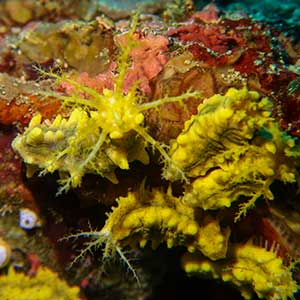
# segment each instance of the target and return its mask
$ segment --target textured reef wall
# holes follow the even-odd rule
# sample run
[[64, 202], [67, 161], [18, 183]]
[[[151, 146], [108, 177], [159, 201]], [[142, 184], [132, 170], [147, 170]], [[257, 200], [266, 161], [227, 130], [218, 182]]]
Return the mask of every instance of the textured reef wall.
[[[209, 299], [291, 299], [296, 298], [299, 286], [300, 232], [299, 190], [300, 146], [300, 79], [299, 74], [300, 42], [287, 27], [277, 28], [267, 17], [261, 18], [251, 13], [258, 7], [249, 5], [242, 11], [235, 6], [198, 3], [200, 10], [189, 0], [160, 1], [144, 1], [141, 7], [137, 1], [87, 1], [14, 1], [0, 2], [0, 291], [1, 297], [12, 300], [31, 299], [184, 299], [186, 289], [211, 295]], [[180, 281], [183, 285], [173, 286]]]

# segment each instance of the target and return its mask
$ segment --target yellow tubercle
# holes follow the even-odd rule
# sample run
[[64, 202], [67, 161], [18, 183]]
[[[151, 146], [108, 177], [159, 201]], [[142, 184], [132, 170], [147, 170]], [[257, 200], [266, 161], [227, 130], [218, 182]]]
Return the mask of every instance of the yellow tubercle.
[[44, 136], [44, 139], [46, 143], [54, 143], [56, 139], [54, 131], [52, 131], [50, 130], [46, 132]]
[[[230, 233], [230, 229], [221, 230], [219, 223], [214, 219], [206, 217], [205, 221], [205, 225], [200, 228], [198, 235], [198, 244], [201, 251], [204, 255], [212, 260], [217, 260], [221, 258], [225, 258], [227, 253], [227, 244]], [[223, 246], [226, 245], [226, 247]]]
[[29, 128], [33, 128], [40, 124], [42, 120], [42, 118], [41, 114], [38, 114], [34, 115], [30, 121], [29, 126]]
[[29, 132], [26, 139], [26, 143], [29, 145], [34, 145], [43, 143], [44, 137], [43, 138], [43, 133], [41, 129], [37, 127], [35, 127]]

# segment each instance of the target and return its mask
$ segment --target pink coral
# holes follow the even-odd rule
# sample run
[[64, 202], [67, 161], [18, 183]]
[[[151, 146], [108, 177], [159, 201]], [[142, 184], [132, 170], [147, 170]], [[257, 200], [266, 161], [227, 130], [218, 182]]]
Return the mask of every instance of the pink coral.
[[219, 12], [219, 10], [215, 4], [208, 4], [208, 5], [204, 7], [201, 11], [195, 13], [194, 16], [193, 16], [196, 21], [201, 21], [204, 23], [216, 23], [220, 21]]
[[[102, 93], [103, 89], [108, 89], [112, 90], [113, 88], [113, 71], [114, 71], [116, 67], [116, 63], [112, 62], [109, 66], [108, 70], [93, 77], [89, 77], [91, 76], [86, 72], [80, 73], [76, 79], [76, 81], [80, 84], [93, 89], [99, 93]], [[60, 83], [60, 89], [61, 89], [68, 94], [71, 94], [75, 89], [75, 87], [70, 83], [66, 81], [64, 81]]]
[[[132, 66], [128, 70], [125, 80], [124, 85], [124, 89], [126, 93], [129, 89], [134, 83], [138, 81], [140, 85], [140, 89], [144, 92], [148, 94], [151, 92], [150, 81], [158, 75], [162, 71], [163, 67], [169, 59], [168, 55], [166, 53], [168, 49], [168, 40], [166, 37], [159, 35], [155, 36], [150, 34], [144, 37], [140, 35], [136, 34], [134, 38], [138, 43], [131, 51], [130, 55], [132, 59]], [[126, 36], [118, 36], [117, 41], [121, 46], [126, 44]]]
[[177, 36], [181, 41], [185, 43], [190, 42], [195, 43], [199, 43], [205, 47], [219, 54], [223, 54], [232, 49], [232, 45], [239, 45], [244, 46], [243, 39], [236, 34], [232, 32], [231, 33], [227, 32], [223, 26], [215, 25], [205, 26], [201, 24], [194, 23], [190, 24], [181, 26], [181, 27], [169, 30], [168, 35], [173, 36]]

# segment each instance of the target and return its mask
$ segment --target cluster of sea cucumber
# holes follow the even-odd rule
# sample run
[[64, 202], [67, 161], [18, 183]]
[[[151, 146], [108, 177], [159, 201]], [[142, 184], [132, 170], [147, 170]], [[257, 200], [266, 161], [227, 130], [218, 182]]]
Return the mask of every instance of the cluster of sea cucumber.
[[[241, 19], [236, 32], [230, 31], [239, 21], [219, 17], [216, 7], [211, 6], [200, 12], [196, 12], [186, 24], [173, 24], [172, 28], [157, 29], [157, 23], [150, 20], [151, 34], [138, 21], [139, 15], [135, 16], [130, 25], [120, 23], [115, 38], [117, 57], [107, 61], [107, 70], [97, 75], [71, 71], [56, 64], [49, 68], [42, 65], [30, 69], [43, 82], [51, 81], [52, 86], [39, 87], [32, 99], [39, 104], [31, 104], [29, 126], [21, 128], [11, 145], [26, 165], [26, 175], [33, 180], [49, 173], [58, 176], [57, 196], [72, 199], [72, 193], [85, 193], [91, 202], [93, 192], [106, 194], [105, 188], [97, 190], [99, 180], [116, 191], [109, 193], [111, 203], [104, 222], [101, 218], [96, 229], [82, 230], [78, 233], [66, 230], [64, 237], [57, 234], [55, 238], [85, 240], [79, 245], [80, 255], [72, 257], [74, 264], [89, 265], [91, 258], [84, 259], [90, 252], [102, 256], [104, 261], [117, 256], [125, 263], [140, 285], [142, 278], [127, 253], [127, 249], [147, 249], [149, 243], [154, 250], [162, 243], [169, 248], [179, 248], [184, 254], [178, 258], [187, 274], [209, 277], [231, 283], [239, 289], [243, 297], [249, 299], [255, 294], [260, 298], [273, 299], [291, 299], [298, 290], [297, 265], [300, 251], [290, 251], [290, 244], [297, 244], [297, 230], [277, 212], [278, 225], [273, 222], [274, 208], [282, 212], [280, 205], [287, 206], [278, 191], [281, 187], [297, 189], [299, 182], [300, 155], [298, 109], [291, 113], [283, 97], [288, 94], [287, 101], [293, 104], [299, 100], [297, 88], [288, 96], [289, 87], [283, 83], [290, 79], [289, 85], [297, 83], [297, 75], [282, 66], [270, 74], [274, 51], [267, 43], [267, 32], [260, 36], [258, 31], [263, 28], [247, 19]], [[12, 249], [3, 241], [1, 254], [4, 268], [9, 264]], [[44, 115], [41, 109], [43, 101], [56, 108]], [[34, 209], [16, 207], [22, 211], [38, 212], [40, 208], [34, 207], [32, 196], [28, 202]], [[81, 283], [84, 287], [89, 286], [88, 278], [97, 272], [94, 268]], [[140, 169], [141, 178], [130, 178], [128, 188], [123, 183]], [[2, 279], [7, 281], [16, 274], [10, 269]], [[281, 86], [277, 93], [271, 91], [277, 79]], [[293, 236], [295, 241], [279, 236], [284, 226], [286, 237]], [[272, 53], [267, 57], [258, 57], [263, 50]], [[50, 218], [63, 223], [52, 210]], [[227, 80], [233, 73], [239, 80]], [[152, 33], [164, 31], [168, 37]], [[153, 174], [161, 176], [156, 184]], [[171, 38], [175, 49], [168, 48]], [[254, 56], [260, 63], [251, 64]], [[251, 41], [245, 40], [246, 29]], [[16, 108], [12, 100], [7, 106]], [[97, 201], [101, 202], [102, 196], [98, 195]], [[42, 221], [38, 226], [46, 228]], [[249, 43], [247, 50], [241, 50]]]
[[[80, 185], [84, 173], [93, 172], [106, 177], [117, 183], [112, 174], [106, 176], [116, 168], [129, 169], [129, 162], [144, 156], [143, 162], [148, 162], [148, 157], [145, 148], [148, 142], [160, 154], [165, 162], [162, 176], [171, 183], [183, 179], [182, 186], [184, 190], [183, 196], [174, 197], [170, 189], [168, 193], [159, 190], [131, 192], [125, 197], [118, 198], [118, 204], [108, 216], [104, 226], [99, 232], [83, 233], [79, 235], [91, 236], [92, 240], [88, 247], [104, 245], [104, 258], [117, 254], [125, 261], [136, 277], [135, 271], [121, 250], [127, 245], [144, 247], [149, 240], [154, 246], [165, 241], [168, 247], [185, 246], [188, 252], [199, 254], [213, 261], [227, 258], [228, 252], [236, 253], [237, 264], [244, 264], [244, 256], [239, 257], [239, 245], [229, 243], [230, 228], [220, 226], [223, 217], [214, 217], [207, 211], [230, 207], [234, 201], [240, 201], [244, 198], [235, 220], [246, 214], [248, 209], [254, 206], [257, 199], [262, 197], [266, 200], [274, 200], [269, 186], [276, 180], [287, 183], [296, 181], [299, 164], [300, 148], [296, 140], [281, 130], [272, 116], [272, 102], [260, 96], [258, 92], [248, 91], [246, 87], [238, 90], [231, 87], [224, 96], [216, 95], [204, 100], [198, 107], [198, 112], [185, 122], [184, 129], [176, 139], [170, 141], [170, 147], [167, 151], [161, 144], [153, 139], [142, 126], [144, 119], [142, 111], [170, 102], [181, 101], [190, 97], [200, 97], [197, 93], [188, 93], [175, 97], [168, 97], [147, 103], [139, 103], [135, 84], [128, 93], [123, 92], [125, 74], [128, 67], [129, 53], [133, 46], [134, 26], [129, 35], [128, 45], [120, 59], [120, 71], [116, 78], [113, 91], [104, 89], [102, 94], [66, 78], [67, 83], [74, 84], [75, 89], [70, 96], [56, 96], [71, 107], [70, 117], [64, 119], [59, 114], [52, 123], [41, 123], [41, 115], [33, 117], [27, 129], [13, 141], [13, 147], [23, 158], [26, 163], [42, 169], [47, 172], [60, 171], [63, 177], [65, 171], [70, 178], [62, 179], [63, 187], [61, 191]], [[297, 285], [281, 260], [272, 253], [277, 261], [274, 267], [276, 272], [283, 272], [267, 290], [261, 289], [272, 270], [260, 274], [260, 279], [255, 277], [258, 260], [253, 260], [253, 268], [245, 278], [237, 280], [219, 270], [220, 276], [224, 276], [240, 287], [249, 280], [254, 291], [259, 295], [269, 299], [292, 296], [297, 289]], [[144, 146], [140, 146], [134, 132], [145, 140]], [[265, 250], [258, 249], [257, 254], [268, 255]], [[81, 91], [87, 94], [87, 99], [80, 95]], [[249, 252], [254, 251], [255, 247], [251, 245]], [[276, 291], [278, 284], [284, 287]], [[200, 266], [199, 274], [205, 272]], [[52, 75], [63, 81], [59, 76]], [[269, 268], [266, 262], [265, 268]]]

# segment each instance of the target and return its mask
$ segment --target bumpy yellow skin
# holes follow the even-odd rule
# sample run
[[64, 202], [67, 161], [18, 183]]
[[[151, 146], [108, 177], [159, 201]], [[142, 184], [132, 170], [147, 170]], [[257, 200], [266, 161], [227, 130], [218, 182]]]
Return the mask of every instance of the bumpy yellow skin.
[[176, 246], [185, 246], [189, 252], [195, 252], [199, 251], [212, 260], [223, 258], [226, 256], [229, 233], [229, 229], [221, 228], [217, 219], [214, 219], [208, 214], [203, 215], [201, 211], [184, 205], [180, 199], [173, 196], [170, 191], [166, 193], [156, 189], [151, 192], [144, 191], [137, 193], [130, 192], [126, 197], [120, 197], [118, 201], [118, 207], [113, 208], [113, 212], [109, 215], [105, 225], [98, 234], [98, 243], [109, 240], [111, 245], [118, 247], [127, 245], [144, 247], [149, 240], [154, 248], [164, 241], [169, 248]]
[[79, 300], [79, 287], [72, 287], [68, 286], [66, 282], [59, 278], [57, 274], [46, 268], [40, 267], [35, 277], [29, 277], [21, 273], [17, 272], [12, 268], [10, 268], [7, 275], [0, 275], [0, 299], [19, 300]]
[[138, 159], [145, 163], [149, 160], [144, 148], [149, 144], [160, 153], [166, 165], [172, 164], [172, 168], [179, 178], [184, 178], [183, 173], [171, 160], [164, 146], [151, 137], [144, 126], [144, 111], [154, 108], [165, 103], [179, 102], [192, 97], [199, 97], [201, 92], [187, 92], [177, 97], [168, 97], [145, 103], [142, 95], [137, 90], [138, 83], [132, 86], [128, 92], [124, 93], [124, 85], [125, 75], [130, 63], [130, 52], [136, 43], [133, 38], [137, 23], [137, 17], [134, 17], [131, 29], [127, 34], [127, 46], [121, 52], [113, 90], [104, 89], [101, 94], [94, 90], [80, 84], [64, 75], [60, 76], [54, 73], [45, 73], [41, 69], [41, 73], [57, 79], [58, 83], [63, 82], [68, 83], [74, 87], [74, 92], [70, 95], [50, 94], [56, 98], [61, 99], [64, 105], [71, 107], [72, 111], [70, 117], [65, 119], [59, 114], [52, 124], [48, 121], [40, 124], [42, 118], [38, 115], [33, 118], [29, 126], [23, 134], [17, 136], [12, 145], [15, 151], [19, 153], [26, 163], [43, 170], [43, 173], [57, 171], [63, 172], [62, 187], [60, 191], [67, 190], [71, 187], [78, 187], [85, 173], [96, 173], [108, 178], [113, 182], [117, 182], [114, 173], [115, 168], [129, 169], [129, 161]]
[[[198, 113], [185, 123], [185, 127], [183, 131], [171, 145], [169, 154], [175, 165], [182, 169], [188, 178], [195, 178], [191, 185], [186, 185], [186, 191], [183, 201], [190, 206], [196, 206], [206, 209], [216, 209], [229, 206], [241, 196], [250, 197], [249, 206], [253, 204], [258, 197], [263, 196], [269, 200], [274, 198], [268, 186], [276, 179], [286, 182], [291, 182], [295, 181], [296, 168], [299, 164], [299, 147], [296, 147], [293, 139], [280, 130], [271, 115], [272, 106], [270, 101], [265, 98], [260, 98], [259, 93], [249, 91], [245, 88], [238, 90], [231, 88], [224, 96], [215, 95], [198, 106]], [[170, 180], [178, 179], [176, 174], [171, 167], [165, 169], [164, 176]]]
[[283, 264], [283, 260], [278, 257], [276, 253], [254, 245], [250, 242], [243, 245], [234, 245], [230, 250], [229, 261], [225, 262], [214, 262], [195, 256], [187, 254], [182, 261], [183, 267], [188, 274], [199, 274], [208, 275], [215, 279], [221, 279], [226, 282], [230, 282], [237, 286], [240, 290], [242, 295], [245, 299], [251, 299], [254, 291], [259, 298], [263, 298], [269, 300], [277, 300], [294, 299], [294, 293], [298, 291], [298, 286], [295, 280], [293, 280], [291, 269]]
[[[129, 161], [138, 160], [146, 164], [150, 162], [143, 141], [129, 134], [125, 139], [109, 140], [99, 133], [100, 123], [99, 112], [96, 111], [89, 114], [81, 108], [76, 108], [72, 112], [69, 118], [64, 118], [59, 114], [51, 124], [41, 123], [41, 116], [37, 115], [32, 119], [27, 129], [13, 141], [13, 146], [23, 158], [28, 165], [28, 172], [36, 170], [36, 167], [43, 169], [43, 173], [59, 170], [63, 178], [65, 174], [70, 174], [70, 182], [74, 187], [80, 184], [82, 176], [86, 173], [94, 173], [99, 174], [111, 180], [112, 182], [117, 183], [114, 171], [117, 167], [124, 169], [129, 169]], [[101, 147], [94, 152], [94, 148], [101, 142]]]

